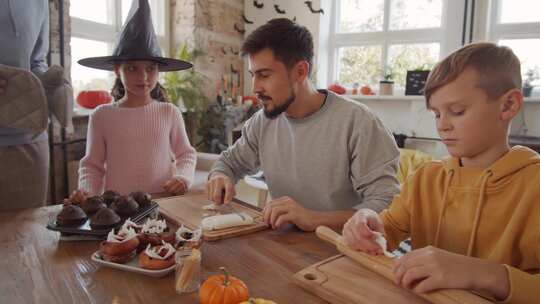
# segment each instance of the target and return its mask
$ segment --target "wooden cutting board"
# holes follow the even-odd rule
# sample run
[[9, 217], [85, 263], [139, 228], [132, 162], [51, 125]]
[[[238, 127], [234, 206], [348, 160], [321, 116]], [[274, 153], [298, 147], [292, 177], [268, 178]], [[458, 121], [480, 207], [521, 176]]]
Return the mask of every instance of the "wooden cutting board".
[[[203, 206], [210, 204], [205, 193], [194, 193], [186, 195], [164, 198], [155, 200], [159, 205], [159, 211], [167, 220], [179, 226], [183, 224], [191, 229], [195, 229], [199, 227], [204, 216], [217, 214], [217, 213], [203, 209]], [[244, 212], [250, 215], [254, 220], [254, 224], [210, 231], [203, 231], [203, 240], [212, 241], [251, 233], [263, 230], [267, 228], [262, 219], [262, 213], [260, 208], [241, 201], [233, 198], [232, 205], [237, 212]]]
[[[335, 245], [340, 252], [347, 256], [350, 260], [355, 262], [356, 267], [360, 267], [370, 271], [380, 276], [391, 284], [394, 277], [392, 270], [393, 262], [391, 258], [384, 256], [372, 256], [349, 248], [344, 242], [342, 236], [327, 227], [322, 226], [317, 228], [316, 233], [318, 237]], [[447, 289], [426, 293], [415, 294], [432, 303], [439, 304], [486, 304], [491, 302], [486, 299], [465, 290], [451, 289]], [[318, 289], [307, 288], [315, 293], [323, 291], [315, 291]], [[349, 285], [343, 285], [340, 289], [348, 289]], [[350, 280], [361, 280], [354, 275]], [[368, 288], [370, 285], [366, 285], [361, 288]], [[380, 289], [377, 287], [372, 291], [376, 293], [375, 289]], [[336, 303], [343, 303], [337, 300]], [[345, 293], [348, 291], [343, 291], [340, 293]]]
[[417, 295], [410, 291], [400, 287], [381, 276], [359, 265], [349, 257], [342, 255], [338, 255], [318, 263], [304, 269], [294, 275], [295, 283], [333, 304], [345, 304], [356, 303], [360, 304], [364, 303], [368, 304], [375, 303], [413, 303], [426, 304], [430, 302]]

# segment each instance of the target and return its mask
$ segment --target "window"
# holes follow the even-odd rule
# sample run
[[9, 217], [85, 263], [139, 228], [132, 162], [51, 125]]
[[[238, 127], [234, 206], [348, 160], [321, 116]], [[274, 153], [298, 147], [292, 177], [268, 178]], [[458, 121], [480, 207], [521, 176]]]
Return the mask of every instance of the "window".
[[519, 58], [522, 64], [521, 68], [524, 81], [527, 80], [535, 85], [540, 85], [540, 56], [537, 55], [540, 48], [540, 13], [540, 2], [536, 0], [494, 0], [492, 4], [489, 25], [488, 39], [511, 48]]
[[[76, 62], [84, 57], [105, 56], [112, 54], [117, 35], [126, 19], [131, 5], [131, 0], [118, 1], [114, 0], [70, 0], [70, 13], [72, 25], [71, 52], [71, 75], [75, 97], [82, 90], [110, 90], [114, 81], [114, 73], [88, 68], [80, 65]], [[156, 33], [163, 52], [168, 51], [167, 25], [168, 19], [168, 1], [158, 0], [149, 0], [152, 11], [152, 17]]]
[[351, 88], [355, 82], [361, 85], [369, 85], [376, 89], [379, 81], [386, 75], [391, 74], [398, 90], [404, 88], [406, 71], [420, 68], [429, 69], [443, 56], [460, 46], [463, 28], [463, 22], [464, 0], [417, 0], [413, 1], [397, 0], [338, 0], [333, 2], [330, 38], [330, 59], [329, 76], [330, 82], [337, 82]]

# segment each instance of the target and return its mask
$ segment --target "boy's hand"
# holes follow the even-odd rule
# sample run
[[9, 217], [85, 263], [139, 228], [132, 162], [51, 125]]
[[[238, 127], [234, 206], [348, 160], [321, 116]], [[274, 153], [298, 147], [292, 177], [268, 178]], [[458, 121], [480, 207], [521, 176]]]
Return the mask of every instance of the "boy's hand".
[[378, 232], [384, 235], [384, 231], [383, 224], [378, 215], [375, 211], [368, 209], [359, 209], [345, 224], [342, 233], [345, 239], [345, 243], [350, 247], [356, 250], [362, 251], [372, 255], [383, 254], [383, 249], [375, 240], [379, 234], [374, 232]]
[[173, 195], [180, 195], [185, 194], [187, 190], [187, 186], [185, 182], [181, 179], [176, 177], [169, 179], [163, 186], [163, 189], [168, 193], [172, 194]]
[[305, 208], [291, 198], [286, 196], [273, 200], [267, 203], [263, 211], [263, 221], [274, 229], [278, 229], [287, 223], [295, 224], [298, 228], [304, 231], [314, 231], [317, 227], [314, 217], [316, 216], [315, 212]]
[[208, 199], [216, 204], [230, 203], [235, 195], [235, 188], [233, 183], [229, 177], [224, 174], [218, 172], [214, 172], [210, 177], [206, 184]]
[[395, 281], [397, 284], [421, 293], [425, 293], [438, 289], [446, 289], [451, 288], [482, 291], [486, 291], [498, 299], [502, 300], [508, 297], [509, 291], [509, 281], [507, 272], [504, 266], [493, 262], [477, 258], [468, 257], [463, 255], [452, 253], [432, 246], [428, 246], [413, 251], [396, 260], [395, 261], [393, 270], [395, 275]]
[[[74, 190], [67, 200], [67, 201], [72, 203], [75, 204], [80, 204], [86, 200], [89, 194], [88, 192], [78, 189], [79, 190]], [[66, 202], [66, 200], [63, 201]]]

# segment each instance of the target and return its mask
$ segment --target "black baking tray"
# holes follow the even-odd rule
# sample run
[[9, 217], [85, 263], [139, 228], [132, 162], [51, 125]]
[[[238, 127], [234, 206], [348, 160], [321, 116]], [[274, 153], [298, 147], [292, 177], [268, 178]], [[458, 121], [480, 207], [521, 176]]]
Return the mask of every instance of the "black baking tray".
[[[120, 222], [116, 226], [105, 229], [93, 229], [90, 225], [90, 216], [86, 221], [86, 222], [78, 226], [60, 226], [56, 224], [56, 218], [58, 213], [51, 217], [47, 225], [47, 229], [60, 232], [65, 235], [69, 235], [73, 234], [80, 235], [105, 236], [109, 233], [112, 228], [116, 228], [121, 226], [127, 218], [122, 218]], [[159, 206], [157, 202], [152, 201], [150, 205], [137, 211], [134, 215], [130, 216], [132, 222], [141, 223], [143, 219], [149, 216], [154, 212], [157, 212]]]

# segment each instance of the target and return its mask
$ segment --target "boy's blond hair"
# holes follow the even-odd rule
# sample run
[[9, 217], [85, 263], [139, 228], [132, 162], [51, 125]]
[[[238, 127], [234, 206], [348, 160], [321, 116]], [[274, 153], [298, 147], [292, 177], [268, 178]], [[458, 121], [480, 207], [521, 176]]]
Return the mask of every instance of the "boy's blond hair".
[[522, 84], [520, 61], [510, 48], [503, 46], [499, 46], [493, 43], [482, 42], [467, 45], [455, 51], [436, 65], [429, 75], [424, 90], [424, 94], [428, 104], [432, 94], [441, 87], [455, 80], [466, 68], [471, 67], [475, 69], [479, 75], [479, 79], [476, 86], [485, 91], [490, 99], [496, 99], [509, 90], [517, 88], [520, 89]]

